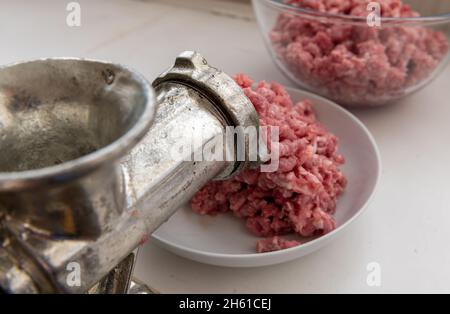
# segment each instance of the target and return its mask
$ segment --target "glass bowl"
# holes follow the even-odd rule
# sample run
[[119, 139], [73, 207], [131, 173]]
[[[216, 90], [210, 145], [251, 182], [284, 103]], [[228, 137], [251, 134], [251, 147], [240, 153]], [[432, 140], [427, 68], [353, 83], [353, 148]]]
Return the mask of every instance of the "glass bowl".
[[[296, 6], [288, 3], [301, 1], [271, 0], [253, 0], [254, 10], [267, 47], [273, 59], [282, 72], [298, 86], [331, 99], [342, 105], [352, 107], [369, 107], [390, 104], [424, 87], [444, 69], [450, 58], [450, 1], [434, 0], [420, 0], [402, 1], [412, 7], [420, 16], [410, 12], [408, 17], [388, 17], [389, 13], [377, 15], [376, 3], [387, 3], [395, 1], [364, 2], [364, 9], [346, 14], [322, 12], [315, 9]], [[313, 1], [303, 0], [311, 5], [321, 4], [324, 0]], [[345, 1], [332, 1], [337, 4]]]

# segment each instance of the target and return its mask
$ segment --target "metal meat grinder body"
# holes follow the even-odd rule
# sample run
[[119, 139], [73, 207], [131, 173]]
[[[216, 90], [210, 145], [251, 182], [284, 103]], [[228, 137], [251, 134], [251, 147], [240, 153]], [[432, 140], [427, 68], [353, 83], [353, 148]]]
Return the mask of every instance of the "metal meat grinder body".
[[[144, 241], [206, 182], [214, 178], [226, 178], [251, 165], [257, 165], [258, 161], [249, 159], [226, 161], [195, 160], [190, 157], [216, 140], [227, 126], [258, 127], [258, 117], [251, 103], [236, 83], [223, 72], [208, 65], [202, 56], [194, 52], [184, 52], [176, 60], [174, 66], [154, 81], [152, 89], [144, 78], [124, 66], [108, 63], [79, 59], [45, 59], [14, 64], [0, 69], [0, 288], [7, 293], [85, 293], [91, 291], [99, 293], [128, 292], [136, 248]], [[171, 158], [172, 150], [181, 143], [194, 149], [178, 150], [183, 158]], [[197, 134], [193, 129], [201, 129], [201, 138], [191, 138]], [[74, 271], [78, 271], [79, 279], [70, 277]], [[192, 139], [198, 144], [191, 146]]]

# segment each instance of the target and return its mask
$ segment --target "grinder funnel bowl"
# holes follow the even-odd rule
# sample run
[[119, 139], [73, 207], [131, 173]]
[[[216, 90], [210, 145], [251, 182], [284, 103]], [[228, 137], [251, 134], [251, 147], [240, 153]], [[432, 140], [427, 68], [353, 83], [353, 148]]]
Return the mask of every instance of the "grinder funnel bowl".
[[[174, 66], [155, 80], [152, 89], [144, 78], [124, 66], [96, 61], [76, 59], [46, 59], [15, 64], [0, 69], [0, 245], [0, 288], [9, 292], [86, 292], [101, 281], [115, 284], [114, 280], [123, 281], [103, 292], [126, 292], [135, 249], [184, 202], [211, 178], [226, 178], [249, 166], [258, 164], [259, 160], [250, 160], [246, 154], [245, 160], [219, 161], [196, 160], [189, 157], [214, 142], [227, 126], [258, 127], [258, 117], [252, 105], [235, 82], [221, 71], [208, 65], [204, 58], [195, 52], [184, 52], [176, 60]], [[185, 158], [175, 159], [170, 157], [170, 150], [180, 143], [189, 144], [194, 140], [198, 145], [183, 153]], [[111, 271], [126, 262], [128, 274], [122, 278], [111, 276]], [[70, 271], [74, 265], [79, 271], [79, 280], [70, 280]], [[202, 137], [196, 138], [196, 133], [189, 132], [196, 128], [202, 130]], [[250, 140], [245, 137], [245, 145], [250, 145]]]
[[0, 210], [37, 231], [53, 236], [66, 237], [95, 237], [101, 234], [112, 220], [123, 211], [124, 201], [120, 177], [116, 164], [145, 134], [150, 126], [155, 110], [154, 93], [144, 78], [122, 66], [93, 61], [70, 59], [47, 59], [13, 65], [0, 70]]

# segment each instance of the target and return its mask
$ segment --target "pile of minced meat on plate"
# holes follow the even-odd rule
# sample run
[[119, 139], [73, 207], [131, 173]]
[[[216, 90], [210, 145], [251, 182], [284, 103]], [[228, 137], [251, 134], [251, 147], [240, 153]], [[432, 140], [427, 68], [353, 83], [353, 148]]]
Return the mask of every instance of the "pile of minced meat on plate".
[[344, 158], [337, 153], [338, 139], [317, 122], [311, 102], [307, 100], [294, 104], [285, 89], [280, 84], [261, 82], [253, 88], [253, 83], [247, 76], [240, 74], [235, 79], [258, 112], [261, 126], [279, 127], [279, 166], [276, 172], [262, 172], [258, 169], [249, 169], [226, 181], [212, 181], [205, 186], [192, 198], [191, 205], [193, 210], [202, 215], [215, 215], [219, 213], [231, 212], [245, 220], [247, 228], [256, 235], [264, 238], [257, 242], [256, 249], [259, 253], [279, 250], [299, 245], [299, 241], [287, 239], [281, 236], [294, 233], [306, 237], [325, 234], [335, 229], [336, 225], [333, 215], [338, 197], [343, 191], [346, 185], [346, 178], [339, 168], [344, 162]]

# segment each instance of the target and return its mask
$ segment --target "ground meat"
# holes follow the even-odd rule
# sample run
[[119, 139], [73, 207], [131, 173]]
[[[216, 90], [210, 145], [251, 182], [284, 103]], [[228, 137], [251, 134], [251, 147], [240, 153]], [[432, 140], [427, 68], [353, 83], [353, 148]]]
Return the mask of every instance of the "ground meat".
[[[347, 181], [339, 168], [344, 162], [344, 158], [337, 153], [338, 139], [317, 122], [311, 102], [307, 100], [293, 104], [289, 95], [280, 84], [261, 82], [253, 88], [251, 80], [243, 74], [236, 76], [236, 80], [259, 113], [261, 126], [279, 127], [279, 169], [275, 172], [262, 172], [258, 169], [249, 169], [226, 181], [213, 181], [206, 185], [193, 197], [191, 204], [193, 211], [203, 215], [213, 215], [230, 211], [245, 220], [249, 230], [256, 235], [263, 237], [270, 237], [292, 233], [305, 237], [325, 234], [335, 229], [336, 225], [332, 215], [335, 211], [337, 198], [344, 190]], [[272, 248], [293, 244], [276, 238], [262, 242], [258, 247], [260, 252], [269, 243], [275, 243]]]
[[[366, 24], [359, 25], [319, 22], [311, 18], [282, 12], [279, 16], [270, 36], [276, 55], [281, 62], [303, 85], [344, 105], [359, 106], [379, 105], [398, 98], [419, 86], [425, 81], [444, 59], [449, 49], [449, 43], [444, 33], [420, 26], [399, 26], [385, 25], [380, 28], [370, 27]], [[287, 0], [286, 3], [296, 6], [328, 13], [366, 17], [369, 13], [367, 9], [368, 0]], [[381, 17], [416, 17], [420, 15], [399, 0], [377, 0], [381, 7]]]
[[275, 251], [289, 248], [297, 246], [301, 244], [300, 242], [293, 240], [287, 240], [277, 236], [273, 236], [275, 237], [269, 237], [265, 239], [259, 240], [257, 241], [256, 250], [258, 253], [262, 253]]

